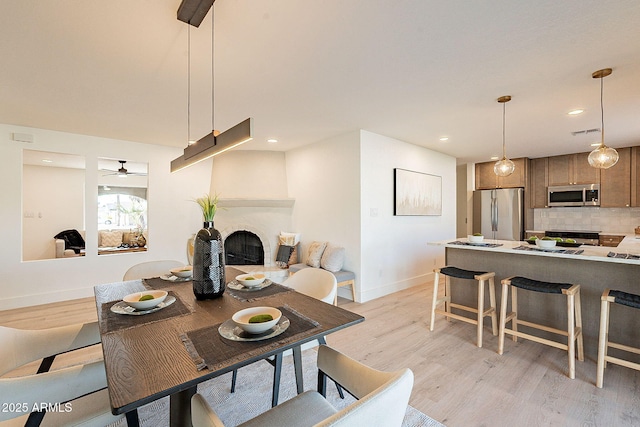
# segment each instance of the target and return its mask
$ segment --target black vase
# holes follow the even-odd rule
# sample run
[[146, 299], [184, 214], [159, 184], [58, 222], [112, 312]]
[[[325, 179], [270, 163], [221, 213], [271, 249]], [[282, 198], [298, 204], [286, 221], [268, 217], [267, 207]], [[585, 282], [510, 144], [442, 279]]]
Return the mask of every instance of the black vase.
[[193, 276], [193, 291], [196, 299], [200, 300], [216, 298], [223, 295], [225, 288], [225, 264], [224, 251], [221, 234], [214, 227], [213, 221], [205, 221], [203, 227], [196, 235], [194, 241]]

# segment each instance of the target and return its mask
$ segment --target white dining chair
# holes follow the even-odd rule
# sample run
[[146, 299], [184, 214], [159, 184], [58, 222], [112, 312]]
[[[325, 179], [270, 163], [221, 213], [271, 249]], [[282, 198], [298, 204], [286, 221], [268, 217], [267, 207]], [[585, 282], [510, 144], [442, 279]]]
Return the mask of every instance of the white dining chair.
[[[0, 427], [29, 425], [76, 426], [103, 426], [116, 421], [124, 416], [112, 416], [107, 390], [105, 369], [102, 361], [76, 365], [49, 371], [54, 359], [57, 355], [100, 343], [100, 338], [97, 322], [37, 330], [25, 330], [0, 326], [0, 377], [24, 365], [42, 359], [40, 366], [35, 374], [29, 374], [0, 378], [0, 395], [8, 405], [6, 411], [0, 411]], [[45, 404], [51, 405], [55, 409], [51, 411], [38, 411]]]
[[172, 260], [159, 260], [155, 261], [150, 261], [141, 263], [134, 265], [127, 270], [124, 275], [123, 280], [124, 281], [148, 278], [157, 277], [163, 274], [169, 273], [171, 269], [184, 266], [183, 262]]
[[[240, 425], [242, 427], [268, 427], [295, 426], [299, 427], [314, 426], [318, 427], [327, 426], [339, 427], [372, 426], [398, 427], [402, 425], [413, 386], [413, 372], [407, 368], [392, 372], [379, 371], [363, 364], [327, 346], [321, 345], [318, 350], [318, 391], [307, 391], [283, 403]], [[195, 394], [191, 400], [192, 416], [193, 427], [226, 427], [223, 422], [200, 394]], [[342, 410], [337, 410], [324, 397], [325, 385], [327, 376], [337, 382], [358, 400]]]
[[333, 304], [337, 290], [337, 281], [335, 276], [330, 272], [326, 270], [318, 268], [305, 268], [288, 277], [282, 284], [304, 294], [315, 298], [330, 304]]
[[[315, 298], [329, 304], [333, 304], [337, 291], [337, 281], [335, 276], [328, 271], [317, 268], [308, 268], [299, 271], [285, 280], [282, 284], [308, 296]], [[280, 377], [280, 368], [283, 357], [294, 353], [294, 363], [298, 388], [298, 392], [302, 394], [301, 379], [301, 352], [306, 349], [318, 346], [320, 344], [327, 344], [323, 336], [320, 339], [308, 342], [295, 348], [295, 350], [288, 350], [275, 356], [265, 359], [269, 363], [274, 367], [274, 380], [272, 394], [272, 406], [277, 406]], [[232, 374], [231, 393], [235, 393], [238, 371], [234, 370]], [[338, 390], [342, 398], [343, 396], [342, 391], [338, 385]]]

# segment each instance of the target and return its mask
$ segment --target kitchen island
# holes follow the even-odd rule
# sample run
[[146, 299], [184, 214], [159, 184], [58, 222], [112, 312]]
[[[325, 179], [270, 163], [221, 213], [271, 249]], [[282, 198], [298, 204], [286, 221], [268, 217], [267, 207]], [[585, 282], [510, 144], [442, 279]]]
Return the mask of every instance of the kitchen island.
[[[609, 288], [640, 294], [640, 239], [627, 235], [617, 248], [593, 246], [564, 247], [543, 251], [526, 242], [494, 240], [484, 240], [483, 244], [473, 245], [468, 243], [466, 238], [452, 239], [428, 244], [444, 246], [446, 265], [477, 271], [492, 271], [496, 273], [496, 299], [500, 303], [501, 279], [512, 276], [522, 276], [542, 281], [581, 284], [583, 334], [586, 357], [595, 361], [597, 354], [600, 313], [600, 298], [604, 289]], [[519, 317], [561, 329], [566, 329], [566, 298], [558, 298], [554, 295], [531, 292], [521, 292], [518, 299]], [[609, 335], [612, 341], [627, 343], [640, 343], [640, 310], [616, 304], [611, 311]], [[452, 299], [462, 304], [476, 306], [477, 287], [455, 282], [461, 279], [452, 279]], [[508, 338], [504, 345], [506, 354], [513, 343]], [[546, 337], [558, 340], [558, 336], [549, 335]]]

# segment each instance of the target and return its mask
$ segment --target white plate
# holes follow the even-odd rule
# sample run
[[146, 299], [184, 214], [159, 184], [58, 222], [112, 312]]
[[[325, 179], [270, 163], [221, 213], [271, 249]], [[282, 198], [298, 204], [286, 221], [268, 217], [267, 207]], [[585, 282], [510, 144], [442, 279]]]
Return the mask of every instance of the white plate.
[[190, 281], [193, 279], [191, 277], [183, 278], [178, 277], [171, 274], [164, 274], [160, 276], [159, 277], [163, 280], [174, 282], [185, 282]]
[[229, 319], [220, 325], [218, 331], [222, 337], [234, 341], [256, 341], [265, 340], [280, 335], [289, 327], [290, 323], [289, 319], [283, 315], [282, 315], [278, 323], [274, 327], [262, 334], [250, 334], [243, 331], [240, 327], [236, 326], [232, 319]]
[[256, 291], [263, 289], [269, 286], [273, 283], [270, 279], [265, 279], [263, 283], [256, 287], [248, 288], [242, 285], [241, 283], [234, 279], [234, 280], [228, 283], [227, 287], [234, 290], [245, 291], [249, 292]]
[[127, 304], [123, 300], [113, 305], [110, 310], [115, 313], [119, 314], [134, 315], [143, 315], [152, 313], [162, 309], [172, 304], [176, 301], [175, 297], [169, 294], [163, 302], [156, 306], [150, 309], [146, 310], [137, 310]]

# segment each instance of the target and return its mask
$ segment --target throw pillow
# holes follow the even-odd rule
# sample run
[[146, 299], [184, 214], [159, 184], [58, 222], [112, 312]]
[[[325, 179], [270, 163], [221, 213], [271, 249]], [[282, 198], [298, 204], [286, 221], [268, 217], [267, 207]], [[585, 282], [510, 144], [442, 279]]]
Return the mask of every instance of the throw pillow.
[[320, 261], [323, 253], [327, 245], [327, 242], [321, 242], [313, 241], [309, 248], [306, 264], [312, 267], [316, 268], [320, 267]]
[[291, 254], [288, 262], [288, 266], [299, 263], [298, 262], [298, 248], [299, 244], [296, 244], [293, 248], [293, 250]]
[[118, 247], [123, 241], [123, 233], [121, 230], [117, 230], [109, 231], [104, 230], [99, 232], [100, 238], [99, 247]]
[[288, 268], [289, 264], [290, 257], [294, 250], [294, 246], [283, 245], [281, 244], [278, 249], [278, 252], [276, 258], [276, 265], [281, 268]]
[[321, 258], [320, 266], [324, 269], [332, 272], [336, 272], [341, 270], [344, 264], [345, 248], [343, 247], [329, 245], [325, 250]]
[[280, 232], [279, 239], [279, 243], [282, 244], [290, 246], [294, 246], [298, 244], [300, 239], [300, 234], [298, 233]]

